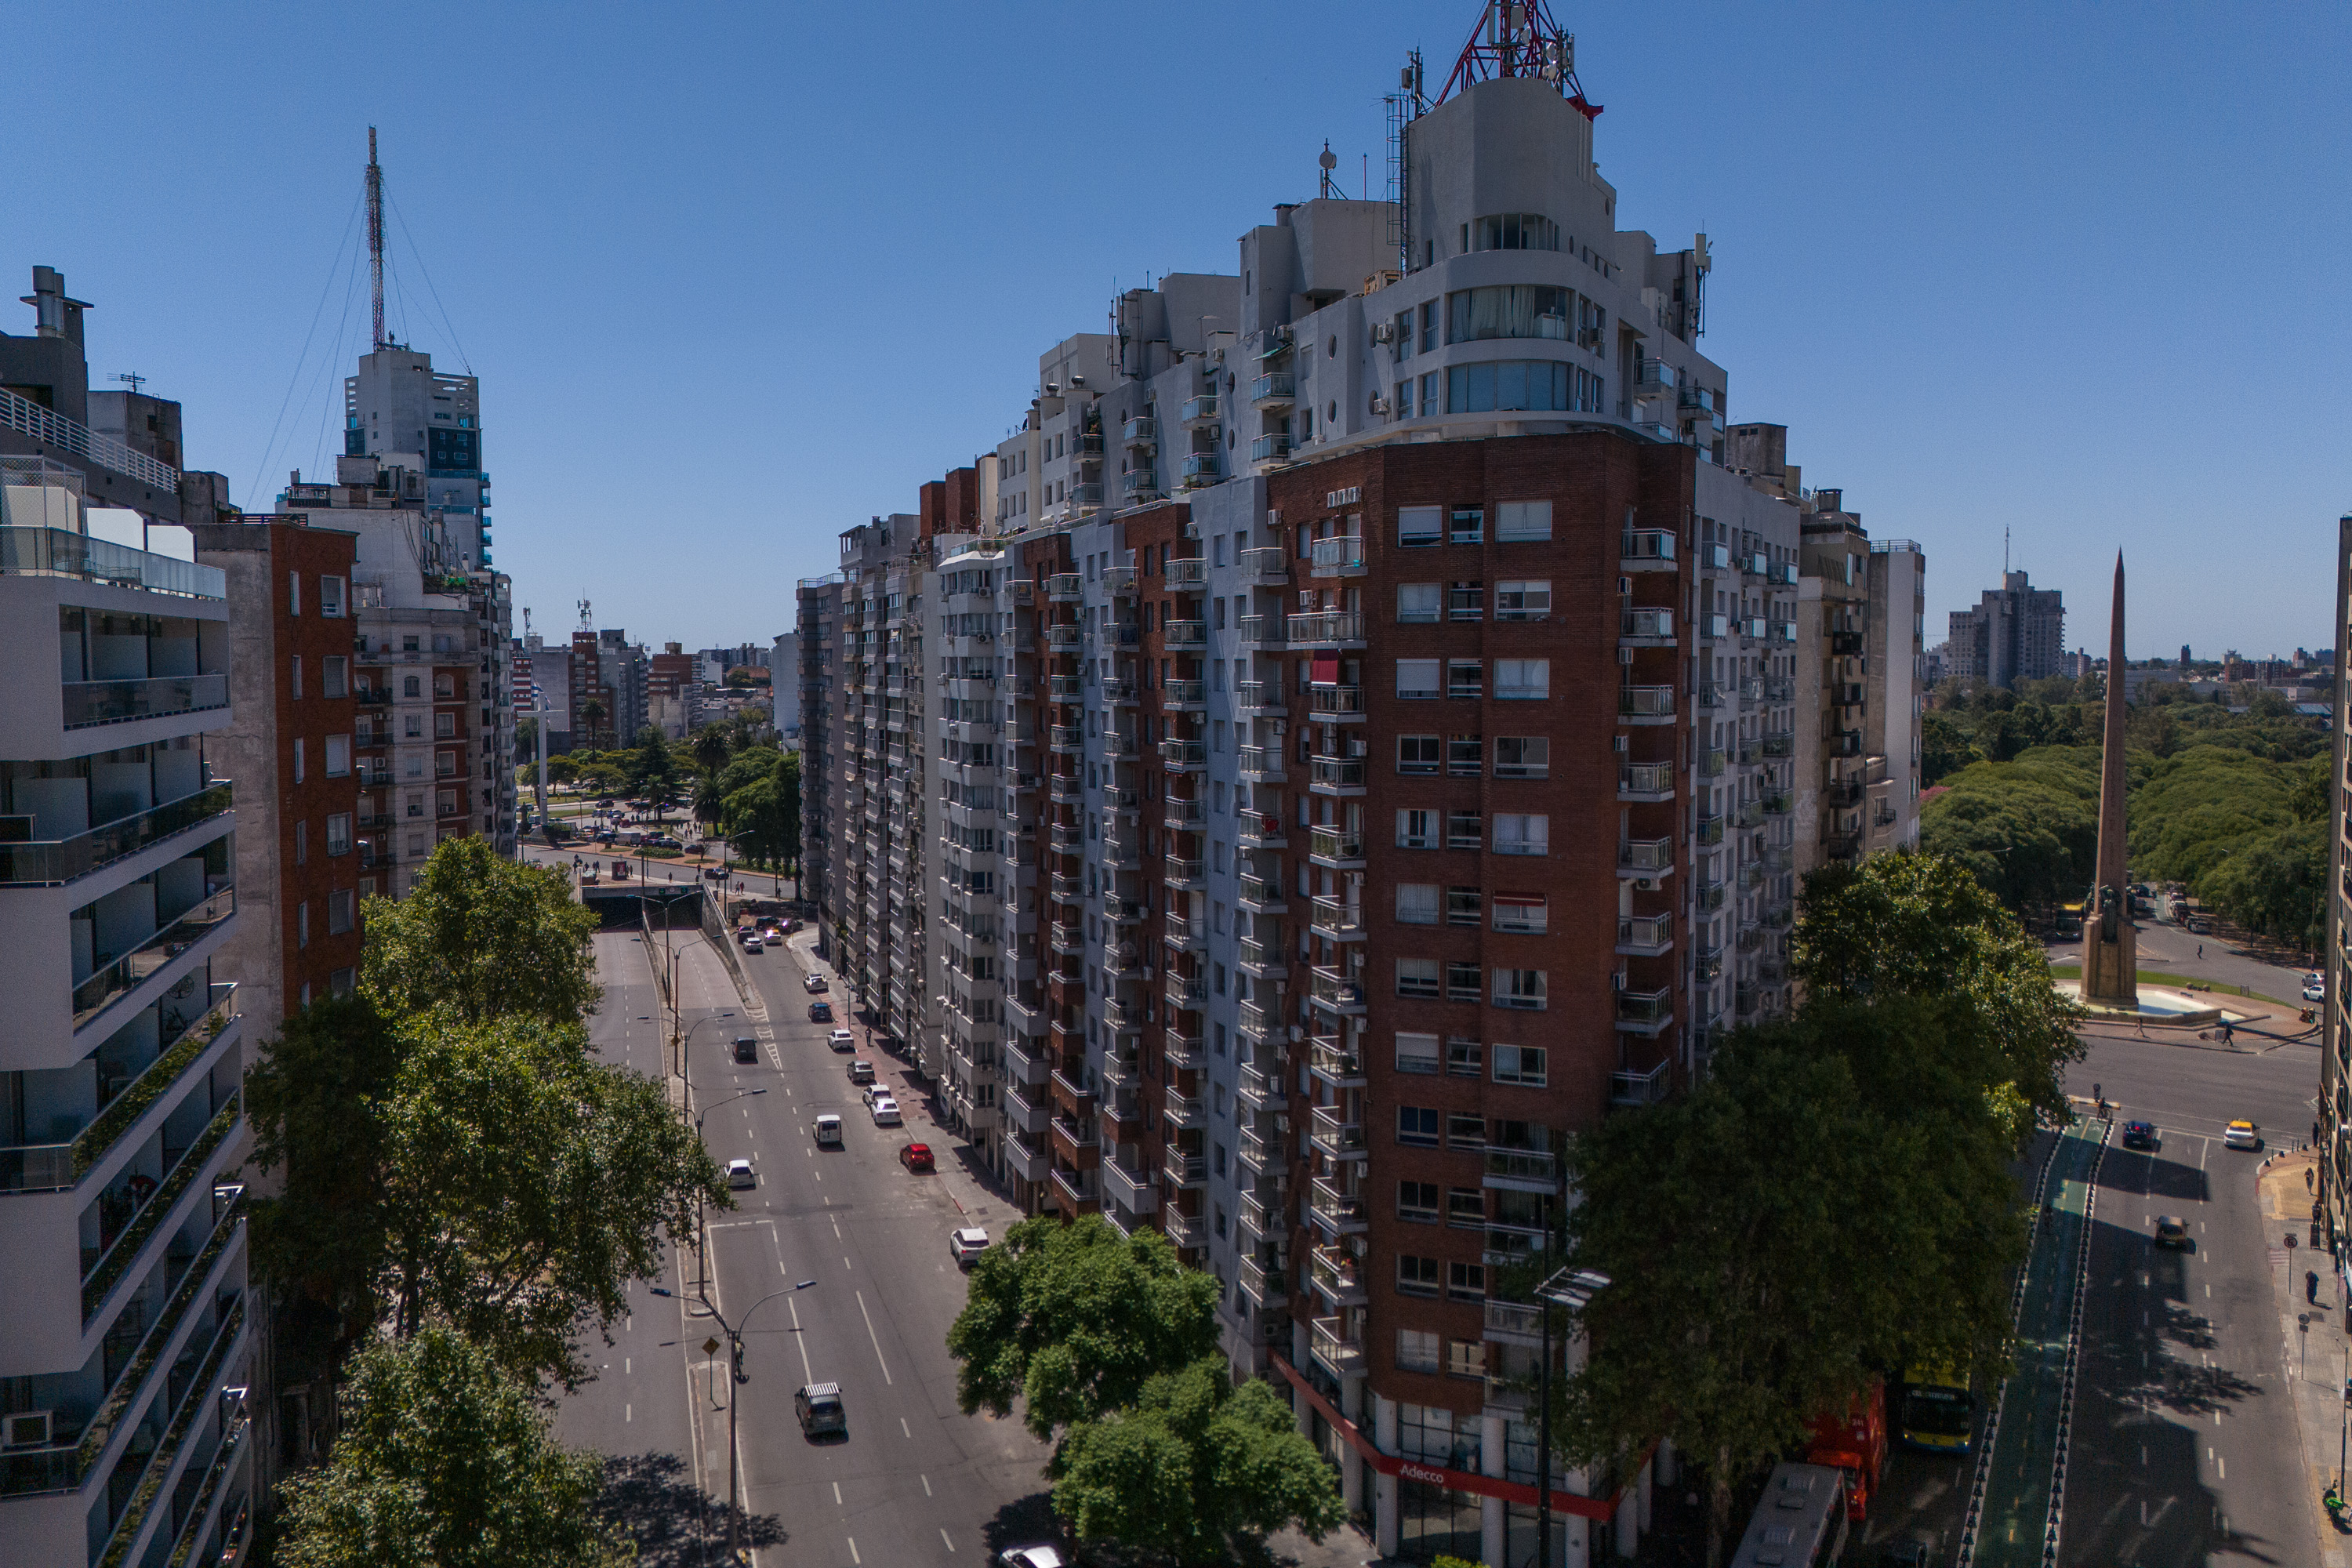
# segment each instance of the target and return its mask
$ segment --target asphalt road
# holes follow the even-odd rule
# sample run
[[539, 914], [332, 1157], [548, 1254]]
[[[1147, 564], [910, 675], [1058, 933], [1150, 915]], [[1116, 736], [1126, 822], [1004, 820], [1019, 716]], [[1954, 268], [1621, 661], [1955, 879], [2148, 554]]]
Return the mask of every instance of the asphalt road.
[[[1048, 1528], [1039, 1473], [1045, 1453], [1014, 1422], [961, 1415], [944, 1337], [965, 1296], [964, 1277], [947, 1251], [950, 1231], [977, 1222], [998, 1235], [1012, 1215], [961, 1171], [909, 1100], [905, 1128], [877, 1127], [825, 1037], [831, 1026], [808, 1022], [800, 950], [743, 957], [771, 1015], [756, 1065], [738, 1065], [715, 1044], [734, 1035], [734, 1025], [704, 1031], [690, 1056], [697, 1106], [706, 1108], [705, 1142], [717, 1160], [752, 1159], [759, 1185], [736, 1194], [739, 1209], [709, 1220], [713, 1298], [720, 1313], [744, 1331], [748, 1376], [738, 1420], [746, 1511], [780, 1526], [782, 1538], [758, 1550], [761, 1564], [980, 1563], [992, 1550], [1040, 1538]], [[802, 1436], [793, 1408], [793, 1391], [811, 1381], [840, 1384], [850, 1423], [847, 1439], [814, 1443]], [[695, 944], [683, 966], [688, 1001], [716, 1004], [719, 960], [707, 945]], [[910, 1139], [942, 1147], [938, 1174], [909, 1174], [897, 1156]], [[818, 1151], [808, 1126], [827, 1110], [844, 1116], [845, 1147]], [[705, 1452], [724, 1458], [725, 1415], [705, 1409]], [[708, 1320], [687, 1316], [679, 1332], [698, 1341], [708, 1333]], [[886, 1081], [898, 1076], [894, 1061], [872, 1058]], [[713, 1491], [724, 1491], [723, 1463], [708, 1471]], [[753, 1089], [768, 1093], [722, 1104]]]
[[[642, 860], [622, 847], [592, 851], [592, 847], [568, 844], [560, 849], [549, 847], [541, 838], [530, 837], [521, 842], [520, 858], [527, 863], [570, 867], [575, 859], [607, 862], [618, 858], [630, 862], [632, 882], [641, 879], [653, 882], [695, 883], [700, 879], [701, 866], [647, 858]], [[797, 898], [797, 884], [793, 878], [730, 867], [730, 887], [740, 884], [742, 891], [756, 897]]]
[[[2315, 1047], [2298, 1043], [2239, 1053], [2128, 1038], [2095, 1038], [2087, 1059], [2070, 1073], [2069, 1091], [2083, 1098], [2100, 1086], [2122, 1120], [2148, 1120], [2160, 1131], [2155, 1152], [2122, 1150], [2118, 1132], [2103, 1165], [2084, 1311], [2084, 1340], [2061, 1556], [2063, 1564], [2185, 1565], [2228, 1560], [2319, 1568], [2319, 1545], [2310, 1531], [2301, 1436], [2289, 1397], [2273, 1278], [2273, 1256], [2284, 1238], [2265, 1230], [2255, 1187], [2263, 1154], [2225, 1149], [2220, 1134], [2231, 1118], [2255, 1120], [2273, 1148], [2296, 1148], [2307, 1140], [2318, 1066]], [[2184, 1217], [2195, 1247], [2187, 1252], [2157, 1251], [2149, 1241], [2157, 1214]]]
[[[2233, 989], [2243, 987], [2284, 1004], [2298, 1005], [2305, 969], [2266, 963], [2216, 934], [2199, 936], [2167, 920], [2135, 921], [2137, 959], [2140, 970], [2174, 974]], [[2050, 944], [2046, 950], [2053, 964], [2081, 964], [2083, 947], [2080, 941]]]

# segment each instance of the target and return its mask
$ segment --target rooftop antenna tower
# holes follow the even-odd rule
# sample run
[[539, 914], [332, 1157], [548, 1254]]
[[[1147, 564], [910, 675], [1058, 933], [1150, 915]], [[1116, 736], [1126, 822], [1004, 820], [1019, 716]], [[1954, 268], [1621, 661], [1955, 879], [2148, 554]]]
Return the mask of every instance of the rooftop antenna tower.
[[1410, 209], [1410, 176], [1407, 150], [1410, 125], [1427, 107], [1423, 89], [1423, 61], [1419, 49], [1412, 50], [1400, 72], [1398, 89], [1384, 98], [1387, 124], [1385, 198], [1389, 205], [1389, 241], [1397, 252], [1399, 276], [1413, 271]]
[[1603, 107], [1588, 101], [1574, 69], [1574, 37], [1559, 30], [1544, 0], [1486, 0], [1482, 14], [1436, 100], [1440, 102], [1478, 82], [1504, 78], [1532, 78], [1550, 82], [1588, 120], [1597, 119]]
[[112, 376], [114, 381], [127, 384], [133, 394], [137, 394], [148, 378], [134, 373], [124, 373]]
[[371, 268], [373, 348], [378, 352], [391, 345], [386, 333], [384, 311], [383, 268], [384, 242], [382, 170], [377, 159], [376, 129], [371, 125], [368, 132], [369, 153], [365, 184]]
[[1327, 199], [1339, 197], [1339, 193], [1333, 180], [1333, 172], [1339, 162], [1327, 139], [1318, 160], [1320, 173], [1318, 197]]
[[584, 631], [594, 629], [591, 611], [591, 602], [585, 596], [577, 602], [580, 612], [580, 627]]

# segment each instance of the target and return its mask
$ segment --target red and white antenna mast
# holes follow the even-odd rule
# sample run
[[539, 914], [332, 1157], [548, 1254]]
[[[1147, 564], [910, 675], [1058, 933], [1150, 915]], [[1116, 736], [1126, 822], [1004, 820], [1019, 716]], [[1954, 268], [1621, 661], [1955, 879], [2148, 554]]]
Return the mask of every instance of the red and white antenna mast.
[[373, 348], [379, 351], [390, 346], [385, 331], [383, 278], [384, 240], [383, 215], [383, 177], [377, 156], [375, 127], [369, 127], [369, 156], [365, 184], [372, 285]]
[[1597, 119], [1603, 107], [1588, 101], [1574, 71], [1574, 36], [1562, 32], [1549, 15], [1545, 0], [1486, 0], [1482, 15], [1435, 101], [1440, 102], [1478, 82], [1502, 78], [1530, 78], [1551, 82], [1587, 120]]

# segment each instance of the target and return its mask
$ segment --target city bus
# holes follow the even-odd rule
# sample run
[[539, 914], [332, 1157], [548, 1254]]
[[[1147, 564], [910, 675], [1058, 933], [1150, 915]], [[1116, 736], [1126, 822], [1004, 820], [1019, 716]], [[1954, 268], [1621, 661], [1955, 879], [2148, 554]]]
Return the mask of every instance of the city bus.
[[1741, 1537], [1728, 1568], [1832, 1568], [1847, 1542], [1848, 1517], [1843, 1472], [1837, 1468], [1793, 1463], [1776, 1465], [1763, 1497]]
[[1948, 1364], [1913, 1366], [1906, 1379], [1901, 1405], [1900, 1431], [1903, 1441], [1911, 1447], [1939, 1452], [1965, 1454], [1972, 1449], [1975, 1405], [1967, 1370]]

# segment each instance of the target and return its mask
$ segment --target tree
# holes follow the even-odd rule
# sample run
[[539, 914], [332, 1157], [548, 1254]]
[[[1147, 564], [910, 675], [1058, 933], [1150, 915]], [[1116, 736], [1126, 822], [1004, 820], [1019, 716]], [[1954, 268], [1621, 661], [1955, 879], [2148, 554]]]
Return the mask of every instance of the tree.
[[[798, 752], [768, 752], [775, 759], [766, 775], [756, 779], [723, 798], [722, 812], [741, 854], [755, 864], [782, 868], [797, 865], [800, 854], [801, 826]], [[726, 771], [731, 775], [741, 759]]]
[[723, 683], [729, 688], [738, 689], [749, 689], [755, 684], [755, 676], [752, 668], [745, 666], [738, 666], [725, 670]]
[[602, 735], [601, 726], [609, 710], [601, 700], [591, 698], [582, 703], [578, 711], [592, 749]]
[[627, 772], [632, 791], [654, 806], [657, 816], [677, 800], [678, 763], [663, 733], [656, 727], [641, 731]]
[[720, 724], [706, 724], [695, 732], [690, 746], [694, 763], [706, 777], [715, 775], [727, 763], [734, 749], [729, 731]]
[[518, 1016], [467, 1025], [442, 1010], [415, 1026], [397, 1084], [382, 1113], [385, 1231], [383, 1295], [396, 1335], [413, 1335], [436, 1321], [454, 1326], [489, 1350], [509, 1373], [575, 1385], [589, 1374], [572, 1341], [587, 1325], [604, 1329], [626, 1310], [625, 1284], [659, 1277], [662, 1235], [691, 1235], [698, 1203], [731, 1207], [721, 1176], [693, 1129], [677, 1117], [657, 1081], [593, 1058], [583, 1030]]
[[513, 759], [518, 763], [535, 763], [540, 721], [536, 717], [522, 718], [517, 725]]
[[1021, 1400], [1027, 1429], [1042, 1443], [1075, 1425], [1138, 1403], [1151, 1378], [1177, 1372], [1216, 1352], [1219, 1287], [1212, 1276], [1182, 1267], [1163, 1237], [1148, 1230], [1124, 1237], [1097, 1215], [1067, 1223], [1051, 1216], [1020, 1222], [982, 1255], [971, 1273], [967, 1303], [950, 1330], [947, 1349], [959, 1361], [958, 1400], [962, 1412], [1008, 1416]]
[[636, 1560], [625, 1536], [592, 1518], [588, 1506], [600, 1484], [597, 1458], [562, 1447], [528, 1387], [503, 1374], [480, 1347], [437, 1327], [403, 1342], [376, 1342], [353, 1360], [345, 1425], [324, 1467], [287, 1479], [278, 1560], [289, 1568], [374, 1568], [387, 1563], [432, 1564], [436, 1568], [619, 1568]]
[[1317, 1541], [1345, 1521], [1330, 1470], [1311, 1443], [1297, 1433], [1293, 1410], [1263, 1381], [1232, 1388], [1221, 1358], [1212, 1355], [1145, 1382], [1135, 1405], [1074, 1426], [1057, 1461], [1053, 1506], [1081, 1540], [1112, 1542], [1168, 1552], [1181, 1564], [1223, 1563], [1237, 1538], [1254, 1543], [1292, 1523]]
[[430, 856], [412, 892], [403, 900], [373, 898], [367, 901], [361, 985], [388, 1016], [406, 1019], [446, 1005], [466, 1023], [520, 1014], [556, 1025], [574, 1024], [594, 1009], [600, 996], [590, 944], [597, 916], [572, 898], [564, 879], [552, 869], [507, 861], [479, 837], [444, 841]]
[[1801, 895], [1791, 967], [1812, 998], [1884, 999], [1899, 995], [1961, 1000], [1974, 1012], [1977, 1026], [2003, 1060], [2004, 1091], [2033, 1116], [2061, 1126], [2072, 1117], [2063, 1089], [2064, 1069], [2085, 1053], [2076, 1031], [2082, 1010], [2055, 991], [2042, 949], [1969, 870], [1948, 856], [1894, 851], [1872, 857], [1857, 867], [1832, 865], [1806, 876]]

